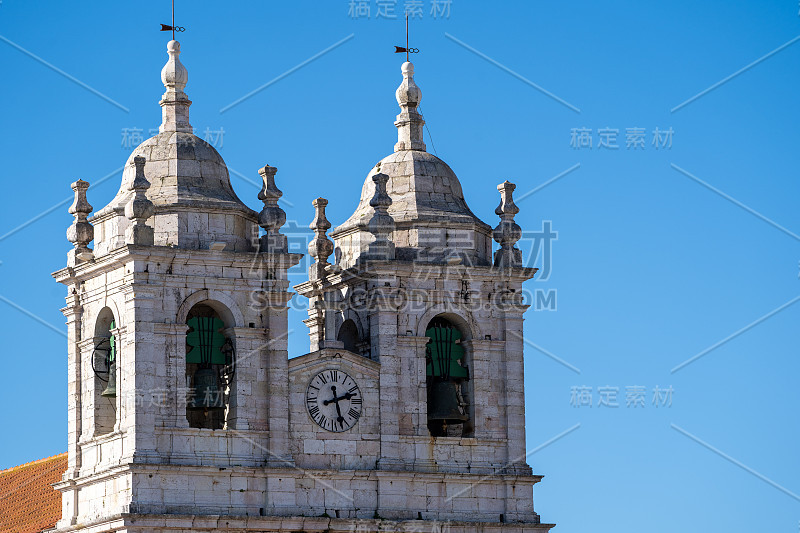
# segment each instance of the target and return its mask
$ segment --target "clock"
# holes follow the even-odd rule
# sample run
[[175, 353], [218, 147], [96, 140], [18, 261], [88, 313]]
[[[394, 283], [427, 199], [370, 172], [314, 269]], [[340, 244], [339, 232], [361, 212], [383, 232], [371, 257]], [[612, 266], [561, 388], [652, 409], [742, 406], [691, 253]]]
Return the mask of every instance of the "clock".
[[309, 382], [306, 395], [306, 405], [309, 414], [316, 424], [327, 431], [336, 432], [346, 431], [355, 426], [361, 415], [362, 401], [363, 399], [359, 387], [353, 378], [341, 370], [333, 369], [326, 369], [315, 375]]

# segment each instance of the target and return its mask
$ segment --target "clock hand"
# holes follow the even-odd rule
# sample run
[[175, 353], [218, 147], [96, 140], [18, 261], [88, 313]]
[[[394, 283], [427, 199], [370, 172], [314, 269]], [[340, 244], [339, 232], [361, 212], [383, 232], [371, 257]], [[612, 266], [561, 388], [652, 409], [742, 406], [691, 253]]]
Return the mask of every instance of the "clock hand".
[[336, 402], [338, 405], [338, 400], [336, 396], [336, 387], [332, 385], [331, 390], [333, 394], [333, 398], [332, 399], [323, 401], [323, 405], [327, 406], [328, 404]]
[[332, 391], [334, 394], [334, 398], [327, 400], [323, 401], [323, 405], [327, 406], [328, 404], [336, 402], [338, 405], [338, 401], [343, 400], [349, 400], [353, 398], [355, 394], [349, 392], [339, 397], [335, 397], [335, 387], [332, 387]]
[[331, 390], [334, 396], [328, 403], [332, 402], [335, 403], [337, 414], [337, 421], [343, 427], [344, 418], [343, 418], [339, 404], [339, 400], [343, 398], [337, 398], [336, 393], [336, 387], [332, 385]]

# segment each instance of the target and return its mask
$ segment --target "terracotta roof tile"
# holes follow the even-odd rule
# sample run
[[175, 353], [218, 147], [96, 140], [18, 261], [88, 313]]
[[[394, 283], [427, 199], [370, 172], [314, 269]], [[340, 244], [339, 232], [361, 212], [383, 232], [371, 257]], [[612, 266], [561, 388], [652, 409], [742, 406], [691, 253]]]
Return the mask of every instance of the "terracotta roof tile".
[[53, 527], [61, 517], [61, 494], [53, 489], [51, 485], [61, 480], [63, 474], [67, 467], [67, 453], [54, 456], [0, 471], [0, 533], [37, 533]]

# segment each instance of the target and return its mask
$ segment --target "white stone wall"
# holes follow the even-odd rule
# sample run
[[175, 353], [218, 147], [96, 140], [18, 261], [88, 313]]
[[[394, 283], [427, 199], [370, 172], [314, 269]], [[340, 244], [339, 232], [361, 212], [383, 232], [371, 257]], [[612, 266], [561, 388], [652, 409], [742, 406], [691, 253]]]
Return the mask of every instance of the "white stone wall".
[[[497, 523], [536, 522], [531, 487], [538, 481], [525, 463], [521, 326], [524, 307], [499, 308], [491, 302], [512, 298], [530, 271], [502, 279], [490, 268], [436, 265], [422, 275], [418, 266], [395, 262], [376, 263], [353, 278], [331, 273], [315, 290], [332, 298], [336, 305], [321, 310], [322, 343], [330, 341], [345, 318], [357, 319], [370, 358], [331, 346], [289, 361], [286, 349], [287, 267], [297, 259], [286, 255], [261, 258], [253, 267], [251, 254], [127, 246], [60, 276], [76, 290], [65, 313], [71, 326], [70, 383], [78, 386], [70, 407], [70, 469], [60, 487], [64, 494], [64, 527], [125, 513], [241, 516], [328, 517], [332, 520], [416, 520]], [[180, 392], [185, 385], [185, 316], [195, 303], [212, 304], [226, 324], [226, 334], [235, 339], [239, 361], [223, 431], [188, 427]], [[432, 438], [428, 433], [424, 353], [426, 323], [442, 312], [462, 329], [471, 376], [468, 387], [474, 429], [469, 436]], [[331, 434], [313, 423], [306, 410], [305, 395], [309, 379], [324, 368], [339, 368], [358, 381], [364, 400], [360, 421], [349, 431]], [[97, 389], [89, 359], [98, 315], [107, 307], [115, 314], [119, 349], [117, 416], [113, 431], [100, 435], [95, 432]], [[350, 300], [347, 295], [357, 287], [363, 299]]]

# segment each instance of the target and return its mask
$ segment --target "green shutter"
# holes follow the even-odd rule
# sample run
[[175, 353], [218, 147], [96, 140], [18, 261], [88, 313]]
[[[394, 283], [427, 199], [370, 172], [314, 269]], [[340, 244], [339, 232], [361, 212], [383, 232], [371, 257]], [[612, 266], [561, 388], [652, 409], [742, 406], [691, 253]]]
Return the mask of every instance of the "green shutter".
[[[116, 359], [116, 340], [114, 335], [112, 334], [109, 340], [110, 345], [110, 349], [108, 358], [109, 364], [114, 363]], [[109, 331], [116, 329], [115, 322], [112, 320], [109, 327]]]
[[451, 327], [435, 326], [426, 330], [426, 336], [431, 339], [426, 347], [428, 358], [426, 369], [426, 375], [445, 379], [456, 378], [468, 378], [468, 371], [458, 362], [463, 360], [464, 350], [456, 341], [462, 337], [461, 332]]
[[186, 359], [187, 363], [208, 364], [218, 364], [222, 365], [226, 364], [225, 355], [219, 350], [225, 342], [225, 336], [219, 331], [224, 327], [224, 323], [220, 319], [213, 317], [194, 317], [186, 323], [193, 329], [187, 333], [187, 344], [191, 347], [187, 352]]

